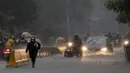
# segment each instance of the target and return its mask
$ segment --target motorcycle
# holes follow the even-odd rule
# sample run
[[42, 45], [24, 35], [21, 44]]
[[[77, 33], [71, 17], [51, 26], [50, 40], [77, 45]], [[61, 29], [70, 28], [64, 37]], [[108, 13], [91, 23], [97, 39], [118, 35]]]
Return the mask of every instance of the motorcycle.
[[3, 55], [4, 59], [8, 62], [9, 61], [10, 53], [10, 49], [6, 48], [3, 50]]
[[125, 57], [128, 63], [129, 61], [130, 63], [130, 44], [129, 40], [125, 40], [124, 43], [124, 47]]
[[65, 51], [64, 52], [64, 57], [73, 57], [73, 46], [72, 48], [73, 44], [74, 43], [70, 42], [67, 44], [67, 47]]
[[113, 48], [112, 44], [110, 44], [106, 47], [108, 47], [108, 51], [109, 53], [113, 53]]
[[116, 39], [114, 42], [114, 46], [116, 47], [120, 47], [121, 45], [121, 40], [120, 39]]
[[75, 45], [71, 42], [70, 41], [67, 45], [67, 48], [64, 52], [64, 57], [74, 57], [72, 56], [81, 57], [82, 55], [82, 53], [87, 51], [87, 48], [84, 46], [80, 47], [76, 49], [72, 46]]

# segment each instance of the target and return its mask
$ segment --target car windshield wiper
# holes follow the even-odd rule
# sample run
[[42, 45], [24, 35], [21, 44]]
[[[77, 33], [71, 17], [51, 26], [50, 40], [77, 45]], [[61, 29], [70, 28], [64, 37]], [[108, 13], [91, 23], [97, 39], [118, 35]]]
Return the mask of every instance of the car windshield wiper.
[[97, 40], [91, 44], [93, 45], [96, 44], [99, 39], [98, 38], [94, 39]]
[[94, 39], [92, 39], [88, 42], [86, 43], [88, 44], [92, 42], [92, 41], [96, 39], [95, 37]]

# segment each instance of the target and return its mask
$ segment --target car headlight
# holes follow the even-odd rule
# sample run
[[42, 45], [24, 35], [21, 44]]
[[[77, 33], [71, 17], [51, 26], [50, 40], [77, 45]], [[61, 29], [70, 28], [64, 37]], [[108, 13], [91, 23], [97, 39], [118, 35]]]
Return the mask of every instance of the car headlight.
[[87, 47], [83, 46], [82, 47], [82, 51], [87, 51], [88, 50]]
[[124, 45], [128, 45], [129, 43], [129, 41], [127, 39], [125, 42], [124, 40]]
[[105, 47], [101, 49], [101, 51], [106, 52], [107, 51], [107, 47]]
[[72, 41], [71, 43], [70, 41], [68, 44], [69, 47], [72, 47], [73, 45]]

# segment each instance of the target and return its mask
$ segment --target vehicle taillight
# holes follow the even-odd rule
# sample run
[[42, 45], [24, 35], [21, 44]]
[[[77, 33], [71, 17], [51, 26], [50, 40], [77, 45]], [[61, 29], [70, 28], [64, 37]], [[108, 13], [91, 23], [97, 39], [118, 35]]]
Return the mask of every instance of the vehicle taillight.
[[5, 54], [6, 54], [10, 53], [10, 49], [8, 48], [7, 48], [2, 52]]
[[11, 49], [6, 49], [7, 52], [11, 51], [9, 50]]

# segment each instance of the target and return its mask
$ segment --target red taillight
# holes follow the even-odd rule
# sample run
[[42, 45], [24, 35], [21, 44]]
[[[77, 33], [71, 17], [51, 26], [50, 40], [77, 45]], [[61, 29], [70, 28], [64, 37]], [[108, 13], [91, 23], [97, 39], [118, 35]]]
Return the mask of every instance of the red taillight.
[[11, 51], [9, 50], [11, 49], [6, 49], [7, 52]]
[[4, 49], [3, 53], [6, 54], [10, 53], [10, 49], [9, 48], [5, 48], [7, 49]]

